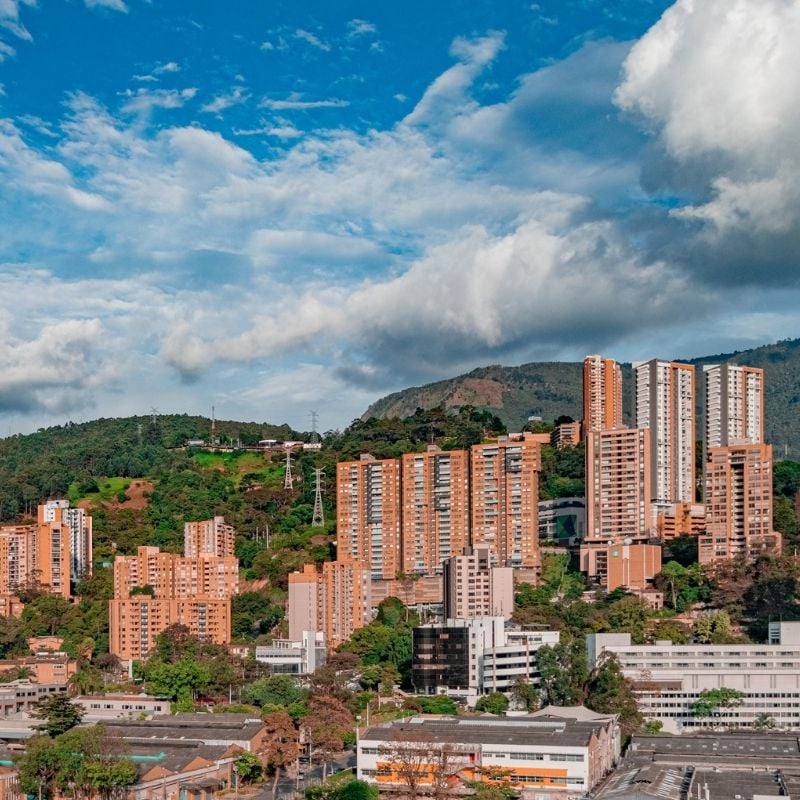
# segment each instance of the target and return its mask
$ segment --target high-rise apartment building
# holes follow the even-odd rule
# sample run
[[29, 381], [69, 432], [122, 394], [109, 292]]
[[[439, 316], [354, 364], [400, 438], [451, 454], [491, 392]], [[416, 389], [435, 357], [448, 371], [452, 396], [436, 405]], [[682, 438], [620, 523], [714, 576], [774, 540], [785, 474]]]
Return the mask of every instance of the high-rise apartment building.
[[82, 577], [91, 573], [92, 543], [92, 518], [82, 508], [70, 508], [68, 500], [52, 500], [38, 506], [38, 533], [36, 546], [38, 561], [37, 567], [41, 582], [50, 586], [52, 592], [67, 597], [71, 595], [71, 586], [75, 587]]
[[576, 446], [580, 443], [581, 435], [581, 422], [572, 421], [570, 422], [561, 422], [556, 424], [549, 438], [549, 444], [556, 449], [562, 449]]
[[145, 658], [154, 645], [156, 637], [172, 624], [184, 624], [191, 633], [204, 641], [220, 644], [229, 643], [231, 634], [231, 598], [238, 593], [238, 559], [232, 556], [202, 555], [190, 557], [161, 552], [158, 547], [140, 547], [134, 556], [117, 556], [114, 562], [114, 596], [109, 603], [110, 633], [110, 652], [124, 661]]
[[369, 570], [361, 564], [344, 560], [323, 563], [320, 568], [313, 564], [306, 564], [301, 572], [290, 573], [288, 581], [288, 595], [287, 612], [290, 640], [302, 641], [304, 633], [310, 631], [323, 632], [326, 647], [334, 648], [348, 640], [354, 631], [368, 624], [371, 618], [370, 588], [371, 583]]
[[699, 562], [705, 564], [741, 556], [752, 558], [763, 553], [778, 553], [781, 548], [781, 536], [772, 528], [772, 446], [764, 444], [741, 444], [709, 449], [706, 466], [705, 493], [706, 531], [699, 538]]
[[655, 360], [633, 363], [635, 382], [635, 424], [638, 429], [648, 429], [650, 439], [649, 466], [652, 501], [659, 504], [692, 503], [695, 498], [695, 410], [694, 369], [692, 365]]
[[470, 454], [471, 482], [471, 526], [473, 546], [487, 545], [491, 550], [494, 562], [500, 566], [538, 568], [540, 564], [538, 537], [538, 480], [540, 469], [540, 444], [528, 434], [520, 438], [506, 438], [490, 443], [472, 446]]
[[633, 538], [645, 534], [653, 527], [650, 478], [650, 438], [647, 430], [636, 428], [618, 428], [616, 429], [590, 432], [587, 436], [586, 472], [587, 512], [587, 539]]
[[406, 574], [433, 574], [441, 571], [443, 560], [462, 552], [469, 542], [469, 456], [465, 450], [442, 451], [431, 446], [426, 452], [405, 454], [401, 460], [402, 512], [402, 572]]
[[622, 404], [622, 381], [621, 368], [615, 360], [604, 358], [598, 355], [590, 355], [585, 358], [583, 364], [583, 434], [586, 438], [590, 432], [620, 427], [623, 423]]
[[444, 563], [444, 619], [466, 619], [486, 616], [510, 618], [514, 608], [514, 581], [512, 568], [492, 566], [492, 554], [490, 548], [485, 545], [474, 548], [467, 548], [463, 554], [449, 558]]
[[731, 445], [764, 443], [764, 374], [763, 369], [729, 364], [704, 366], [705, 390], [705, 450]]
[[208, 520], [184, 523], [184, 555], [190, 557], [207, 554], [222, 556], [235, 556], [236, 531], [233, 526], [225, 523], [224, 517], [216, 516]]
[[36, 530], [34, 526], [22, 525], [0, 527], [0, 595], [14, 595], [19, 589], [35, 579], [35, 538]]
[[379, 460], [363, 454], [359, 461], [342, 462], [337, 465], [337, 552], [340, 560], [350, 560], [368, 566], [373, 579], [394, 579], [401, 570], [400, 529], [401, 517], [400, 478], [400, 462], [394, 459]]

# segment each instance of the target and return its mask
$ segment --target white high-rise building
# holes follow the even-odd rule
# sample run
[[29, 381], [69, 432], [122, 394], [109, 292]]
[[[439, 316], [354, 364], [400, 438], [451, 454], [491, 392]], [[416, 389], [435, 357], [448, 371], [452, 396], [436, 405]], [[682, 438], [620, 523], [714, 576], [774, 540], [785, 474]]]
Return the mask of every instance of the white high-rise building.
[[649, 429], [650, 443], [649, 466], [652, 501], [659, 504], [692, 503], [695, 498], [695, 413], [694, 366], [654, 359], [649, 361], [634, 363], [636, 428]]
[[764, 370], [757, 368], [727, 364], [704, 366], [705, 388], [705, 448], [726, 447], [730, 445], [759, 444], [764, 443]]

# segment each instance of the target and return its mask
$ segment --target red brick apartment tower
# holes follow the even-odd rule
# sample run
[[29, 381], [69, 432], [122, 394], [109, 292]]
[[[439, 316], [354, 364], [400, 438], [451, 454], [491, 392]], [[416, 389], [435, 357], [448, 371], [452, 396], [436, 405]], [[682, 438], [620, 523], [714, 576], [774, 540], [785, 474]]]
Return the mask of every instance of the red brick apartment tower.
[[400, 463], [395, 459], [378, 460], [368, 455], [363, 455], [359, 461], [342, 462], [337, 465], [337, 552], [339, 561], [351, 560], [368, 567], [373, 580], [390, 580], [395, 578], [401, 568], [400, 540], [401, 522]]
[[587, 437], [589, 432], [609, 429], [622, 426], [623, 422], [622, 409], [622, 378], [620, 366], [615, 360], [604, 358], [598, 355], [590, 355], [585, 358], [583, 364], [583, 436]]
[[527, 434], [522, 440], [505, 440], [472, 446], [470, 454], [471, 488], [471, 525], [473, 546], [487, 545], [491, 550], [493, 558], [498, 566], [540, 568], [540, 556], [538, 542], [538, 481], [540, 469], [540, 444]]

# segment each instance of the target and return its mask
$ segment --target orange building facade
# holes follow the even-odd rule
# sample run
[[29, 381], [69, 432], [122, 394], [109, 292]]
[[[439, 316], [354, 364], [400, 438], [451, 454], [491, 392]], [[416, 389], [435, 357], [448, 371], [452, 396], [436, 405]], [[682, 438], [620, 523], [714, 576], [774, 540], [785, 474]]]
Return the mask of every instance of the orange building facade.
[[705, 505], [696, 503], [675, 503], [659, 509], [656, 518], [656, 527], [657, 537], [662, 541], [668, 541], [684, 535], [696, 536], [705, 530], [706, 520]]
[[583, 436], [587, 437], [590, 432], [599, 431], [622, 426], [623, 422], [622, 405], [622, 376], [619, 364], [614, 360], [595, 355], [585, 357], [583, 364]]
[[313, 564], [306, 564], [301, 572], [290, 573], [288, 580], [288, 596], [287, 611], [290, 640], [301, 641], [304, 631], [320, 631], [324, 634], [326, 647], [333, 648], [348, 640], [354, 631], [366, 625], [371, 619], [371, 579], [369, 571], [365, 566], [349, 560], [339, 560], [323, 563], [320, 568]]
[[114, 563], [114, 596], [109, 605], [110, 627], [110, 652], [124, 661], [144, 659], [154, 646], [156, 636], [173, 624], [184, 624], [191, 633], [202, 640], [219, 644], [229, 643], [231, 635], [231, 598], [238, 593], [238, 559], [231, 556], [204, 555], [192, 557], [160, 552], [157, 547], [140, 547], [135, 556], [118, 556]]
[[208, 520], [184, 523], [184, 555], [190, 557], [201, 555], [235, 556], [236, 531], [233, 526], [225, 523], [224, 517], [218, 516]]
[[540, 565], [538, 534], [538, 480], [541, 467], [540, 444], [529, 435], [516, 439], [502, 439], [492, 443], [475, 445], [470, 450], [471, 472], [471, 546], [489, 546], [496, 565], [539, 569]]
[[437, 448], [429, 448], [427, 452], [406, 454], [401, 460], [402, 512], [402, 572], [408, 575], [441, 573], [443, 560], [462, 552], [469, 542], [469, 459], [466, 450], [442, 451]]
[[773, 554], [781, 551], [781, 535], [772, 528], [772, 446], [764, 444], [743, 444], [709, 449], [706, 467], [705, 486], [706, 532], [699, 537], [699, 561], [704, 565], [741, 556], [752, 558], [764, 553]]
[[662, 561], [662, 549], [660, 544], [651, 543], [643, 536], [636, 540], [626, 539], [609, 541], [587, 542], [580, 548], [580, 567], [601, 586], [610, 592], [620, 587], [626, 587], [633, 591], [642, 591], [650, 586], [654, 577], [661, 571]]
[[402, 561], [400, 544], [401, 526], [400, 462], [394, 459], [377, 460], [370, 456], [362, 456], [359, 461], [341, 462], [337, 465], [337, 551], [341, 559], [348, 559], [368, 566], [373, 579], [394, 579], [401, 570]]

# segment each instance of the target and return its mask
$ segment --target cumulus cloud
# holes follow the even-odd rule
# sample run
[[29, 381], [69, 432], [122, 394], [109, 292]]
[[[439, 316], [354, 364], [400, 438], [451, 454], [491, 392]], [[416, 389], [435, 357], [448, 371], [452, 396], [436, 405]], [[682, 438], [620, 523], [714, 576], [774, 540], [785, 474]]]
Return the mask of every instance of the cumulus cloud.
[[[701, 224], [706, 245], [728, 249], [710, 263], [729, 265], [740, 255], [763, 267], [754, 272], [753, 278], [783, 277], [786, 256], [800, 244], [800, 160], [797, 143], [800, 139], [800, 110], [796, 102], [800, 89], [800, 5], [784, 0], [678, 0], [633, 48], [625, 62], [623, 80], [616, 93], [616, 102], [654, 132], [665, 156], [652, 164], [647, 175], [652, 191], [683, 192], [691, 198], [671, 213], [679, 221]], [[702, 247], [698, 251], [706, 261], [711, 253]]]

